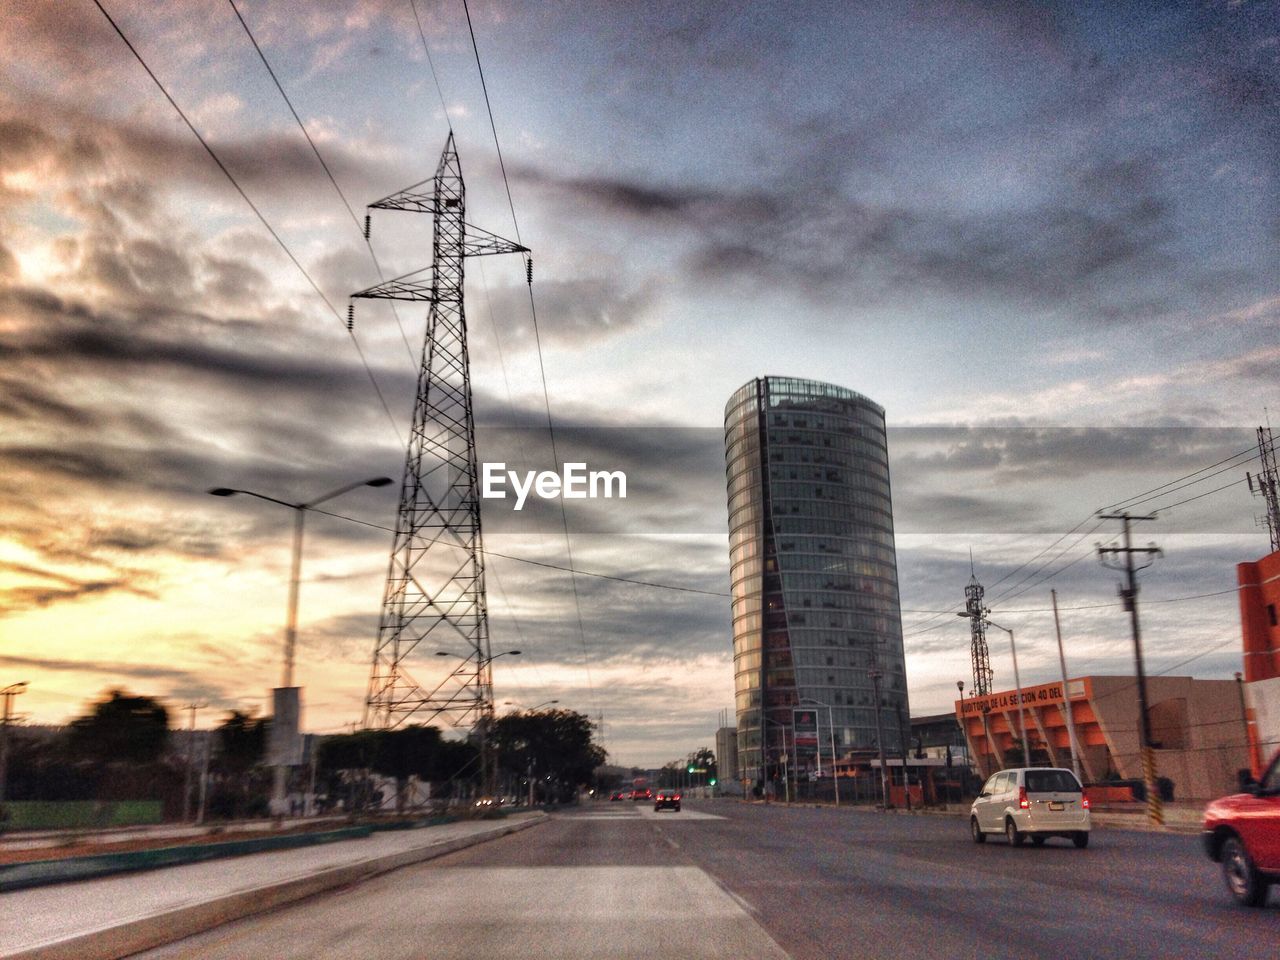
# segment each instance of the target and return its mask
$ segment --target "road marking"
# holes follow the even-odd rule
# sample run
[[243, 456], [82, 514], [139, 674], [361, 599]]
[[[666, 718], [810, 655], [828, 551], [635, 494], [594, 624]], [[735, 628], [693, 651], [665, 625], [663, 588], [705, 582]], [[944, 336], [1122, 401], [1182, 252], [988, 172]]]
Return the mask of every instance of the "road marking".
[[722, 820], [727, 819], [722, 816], [685, 809], [679, 812], [669, 811], [656, 812], [649, 805], [618, 809], [590, 810], [568, 813], [557, 813], [553, 815], [558, 819], [573, 820], [592, 820], [596, 821], [645, 819], [650, 820], [660, 819], [665, 820], [670, 819], [674, 822], [706, 820]]

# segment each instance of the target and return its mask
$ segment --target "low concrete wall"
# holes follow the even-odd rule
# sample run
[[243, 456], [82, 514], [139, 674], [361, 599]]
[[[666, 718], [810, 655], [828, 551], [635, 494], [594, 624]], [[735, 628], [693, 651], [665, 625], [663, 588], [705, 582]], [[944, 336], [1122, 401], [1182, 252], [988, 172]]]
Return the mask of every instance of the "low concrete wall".
[[368, 825], [331, 831], [168, 847], [146, 850], [100, 854], [12, 864], [0, 866], [0, 892], [4, 892], [57, 883], [89, 879], [119, 873], [153, 869], [247, 854], [296, 848], [369, 836], [373, 830]]

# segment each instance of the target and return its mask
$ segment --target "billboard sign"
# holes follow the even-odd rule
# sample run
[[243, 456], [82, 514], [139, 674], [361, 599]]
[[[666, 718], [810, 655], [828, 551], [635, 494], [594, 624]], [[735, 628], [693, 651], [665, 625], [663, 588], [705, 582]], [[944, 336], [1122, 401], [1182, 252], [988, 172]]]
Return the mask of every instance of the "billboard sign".
[[817, 714], [813, 709], [793, 708], [793, 720], [794, 742], [797, 752], [810, 751], [816, 751], [819, 743]]

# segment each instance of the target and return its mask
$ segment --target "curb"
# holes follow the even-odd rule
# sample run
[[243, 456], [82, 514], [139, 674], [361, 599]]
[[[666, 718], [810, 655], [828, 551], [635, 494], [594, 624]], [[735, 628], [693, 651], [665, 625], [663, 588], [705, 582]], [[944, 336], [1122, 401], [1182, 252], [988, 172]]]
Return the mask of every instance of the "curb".
[[328, 831], [165, 847], [147, 850], [94, 854], [48, 860], [30, 861], [0, 866], [0, 893], [53, 884], [93, 879], [122, 873], [143, 871], [257, 853], [292, 849], [371, 836], [373, 827], [367, 825]]
[[192, 936], [232, 921], [267, 911], [326, 891], [360, 882], [401, 867], [433, 859], [493, 839], [518, 832], [548, 820], [549, 816], [543, 814], [521, 823], [501, 825], [492, 830], [445, 842], [327, 869], [314, 874], [227, 895], [208, 901], [129, 921], [52, 943], [42, 944], [5, 955], [2, 960], [115, 960]]

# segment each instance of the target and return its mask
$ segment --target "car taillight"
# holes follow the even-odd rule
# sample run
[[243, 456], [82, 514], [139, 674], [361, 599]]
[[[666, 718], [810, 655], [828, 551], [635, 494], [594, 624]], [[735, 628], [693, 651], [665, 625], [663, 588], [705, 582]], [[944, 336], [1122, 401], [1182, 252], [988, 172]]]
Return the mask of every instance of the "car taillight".
[[1087, 793], [1082, 793], [1082, 799], [1081, 804], [1083, 809], [1087, 810], [1091, 808], [1090, 800]]
[[681, 800], [681, 796], [679, 795], [675, 795], [673, 799], [677, 801]]
[[1025, 787], [1019, 787], [1019, 809], [1029, 809], [1030, 804]]

